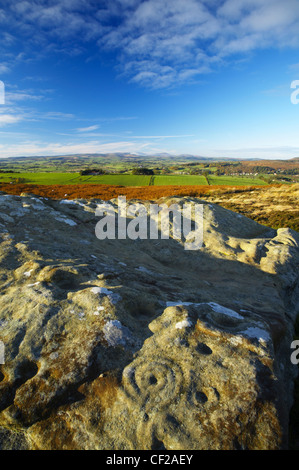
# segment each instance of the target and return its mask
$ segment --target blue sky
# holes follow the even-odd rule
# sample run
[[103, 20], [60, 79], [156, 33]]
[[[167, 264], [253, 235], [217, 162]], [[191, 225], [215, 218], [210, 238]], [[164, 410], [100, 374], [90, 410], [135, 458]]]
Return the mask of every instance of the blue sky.
[[0, 0], [0, 80], [5, 84], [5, 103], [0, 104], [0, 156], [61, 155], [76, 153], [105, 153], [110, 152], [191, 154], [212, 157], [270, 158], [290, 158], [299, 156], [299, 105], [291, 103], [291, 83], [299, 78], [299, 0], [48, 0], [22, 1]]

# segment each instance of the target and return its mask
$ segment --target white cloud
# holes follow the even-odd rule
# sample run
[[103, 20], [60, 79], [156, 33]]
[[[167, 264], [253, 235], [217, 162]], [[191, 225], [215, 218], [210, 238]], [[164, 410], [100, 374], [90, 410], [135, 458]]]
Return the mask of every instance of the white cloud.
[[210, 149], [205, 152], [204, 155], [210, 157], [220, 157], [218, 156], [229, 158], [242, 158], [265, 159], [289, 159], [293, 158], [298, 157], [299, 151], [299, 147], [285, 146], [262, 146], [264, 147], [249, 148], [226, 148]]
[[124, 152], [140, 152], [149, 145], [146, 143], [139, 143], [124, 141], [103, 143], [98, 141], [93, 141], [77, 144], [79, 143], [66, 143], [68, 144], [58, 143], [28, 142], [29, 141], [11, 145], [0, 145], [0, 153], [2, 157], [24, 156], [43, 155], [45, 156], [95, 153]]
[[[299, 0], [197, 0], [104, 0], [99, 4], [91, 0], [58, 0], [31, 2], [22, 0], [12, 3], [5, 13], [6, 20], [17, 31], [27, 39], [27, 45], [43, 45], [41, 51], [53, 50], [58, 51], [57, 39], [60, 51], [79, 54], [83, 53], [82, 42], [96, 41], [100, 49], [112, 50], [116, 53], [118, 68], [128, 79], [145, 87], [154, 88], [161, 88], [193, 81], [201, 75], [208, 73], [221, 64], [223, 59], [227, 62], [237, 54], [246, 56], [249, 52], [268, 47], [299, 47]], [[6, 35], [6, 43], [14, 39], [10, 36]]]
[[299, 63], [294, 63], [296, 64], [292, 64], [289, 66], [289, 70], [291, 71], [295, 71], [299, 70]]
[[270, 33], [282, 31], [286, 32], [285, 28], [287, 28], [299, 19], [299, 3], [295, 0], [286, 0], [283, 2], [279, 1], [265, 2], [260, 7], [255, 9], [240, 22], [241, 26], [246, 28], [251, 31], [256, 31], [266, 33], [270, 32]]
[[299, 2], [295, 0], [287, 0], [283, 2], [275, 0], [225, 0], [217, 10], [217, 2], [211, 9], [211, 2], [191, 0], [164, 0], [161, 4], [160, 0], [149, 0], [140, 4], [129, 14], [123, 14], [117, 27], [110, 28], [99, 41], [100, 45], [119, 52], [124, 73], [133, 81], [147, 87], [158, 88], [184, 83], [202, 74], [211, 72], [216, 65], [221, 63], [222, 58], [228, 59], [235, 54], [244, 54], [265, 47], [299, 46]]
[[82, 128], [78, 128], [77, 131], [82, 132], [91, 132], [98, 129], [99, 127], [98, 125], [95, 125], [91, 126]]
[[30, 91], [24, 90], [17, 90], [19, 91], [11, 92], [6, 92], [5, 98], [5, 102], [7, 105], [11, 105], [17, 102], [24, 101], [32, 100], [35, 101], [39, 101], [45, 98], [41, 95], [35, 94]]
[[22, 117], [18, 115], [6, 114], [0, 114], [0, 127], [2, 127], [9, 124], [14, 124], [18, 122], [22, 119]]
[[74, 114], [69, 113], [65, 113], [61, 112], [51, 111], [52, 112], [48, 112], [38, 117], [46, 119], [59, 120], [71, 120], [75, 118]]
[[9, 65], [5, 63], [1, 63], [0, 66], [0, 74], [2, 75], [9, 72], [10, 70], [10, 69]]
[[136, 136], [130, 136], [130, 138], [139, 139], [167, 139], [180, 138], [193, 137], [193, 134], [188, 134], [182, 135], [176, 134], [178, 135], [154, 135]]

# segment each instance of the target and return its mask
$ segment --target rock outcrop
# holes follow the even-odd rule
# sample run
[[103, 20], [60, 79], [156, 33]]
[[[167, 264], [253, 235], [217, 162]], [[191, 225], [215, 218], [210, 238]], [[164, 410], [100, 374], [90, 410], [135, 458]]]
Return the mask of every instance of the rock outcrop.
[[[298, 266], [299, 262], [299, 234], [288, 229], [273, 230], [219, 206], [188, 198], [166, 198], [159, 202], [182, 205], [187, 202], [203, 204], [204, 221], [203, 244], [201, 250], [185, 251], [182, 241], [175, 239], [100, 240], [95, 236], [97, 200], [52, 200], [25, 194], [18, 196], [0, 194], [0, 340], [4, 348], [4, 362], [0, 367], [0, 449], [104, 449], [108, 450], [153, 449], [183, 450], [210, 449], [282, 449], [288, 447], [288, 421], [297, 367], [290, 361], [294, 322], [299, 310]], [[111, 200], [113, 207], [117, 212], [117, 200]]]

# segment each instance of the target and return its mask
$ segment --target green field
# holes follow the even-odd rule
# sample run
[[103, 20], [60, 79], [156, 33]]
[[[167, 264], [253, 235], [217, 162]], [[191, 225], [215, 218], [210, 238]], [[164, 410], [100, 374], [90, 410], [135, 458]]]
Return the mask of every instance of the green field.
[[264, 181], [258, 178], [254, 178], [239, 176], [215, 176], [209, 175], [208, 178], [210, 184], [213, 185], [225, 185], [236, 186], [241, 185], [239, 186], [254, 185], [264, 185], [268, 184]]
[[82, 178], [87, 178], [83, 181], [78, 181], [74, 180], [72, 184], [81, 183], [81, 182], [85, 183], [98, 184], [117, 185], [126, 186], [148, 186], [150, 183], [151, 176], [139, 175], [113, 174], [107, 175], [93, 176], [79, 177]]
[[[101, 184], [127, 186], [144, 186], [153, 185], [157, 186], [172, 185], [208, 185], [207, 181], [205, 177], [201, 175], [159, 175], [151, 176], [123, 174], [111, 174], [95, 176], [86, 175], [81, 177], [78, 173], [62, 172], [21, 172], [19, 173], [0, 173], [0, 182], [7, 183], [13, 182], [18, 183], [24, 183], [46, 185], [89, 184]], [[210, 185], [266, 185], [265, 181], [255, 178], [223, 176], [215, 176], [209, 175], [208, 180]]]
[[168, 175], [158, 175], [153, 177], [153, 183], [155, 186], [172, 185], [206, 185], [207, 183], [205, 177], [196, 175]]
[[[35, 184], [43, 184], [47, 185], [60, 184], [75, 184], [75, 182], [84, 182], [85, 179], [87, 179], [87, 176], [83, 177], [78, 177], [78, 174], [70, 173], [57, 172], [53, 173], [42, 172], [38, 173], [25, 172], [23, 173], [0, 173], [0, 182], [6, 183], [15, 182]], [[77, 180], [80, 178], [80, 181]]]
[[95, 176], [85, 175], [87, 176], [81, 176], [76, 173], [48, 173], [44, 172], [38, 173], [16, 173], [15, 174], [5, 173], [0, 174], [0, 182], [6, 183], [15, 182], [34, 184], [49, 185], [74, 184], [104, 184], [111, 185], [134, 186], [145, 186], [149, 185], [151, 177], [150, 176], [136, 175], [119, 175], [115, 174]]

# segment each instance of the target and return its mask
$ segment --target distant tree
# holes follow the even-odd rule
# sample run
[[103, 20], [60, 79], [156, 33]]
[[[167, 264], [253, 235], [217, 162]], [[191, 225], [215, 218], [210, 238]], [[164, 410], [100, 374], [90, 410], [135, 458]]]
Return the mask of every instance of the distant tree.
[[154, 175], [154, 171], [152, 169], [144, 168], [136, 168], [132, 170], [132, 175]]
[[102, 175], [107, 173], [102, 169], [100, 168], [86, 168], [88, 169], [81, 170], [80, 173], [81, 176], [88, 175]]

